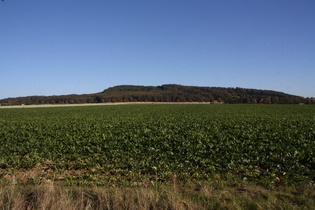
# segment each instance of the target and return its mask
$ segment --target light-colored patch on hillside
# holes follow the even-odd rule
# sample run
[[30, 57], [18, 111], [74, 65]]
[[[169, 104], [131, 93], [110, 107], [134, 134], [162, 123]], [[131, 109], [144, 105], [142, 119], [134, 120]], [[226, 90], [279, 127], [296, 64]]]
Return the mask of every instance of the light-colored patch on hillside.
[[51, 107], [63, 107], [80, 106], [93, 106], [110, 105], [116, 105], [125, 104], [123, 103], [88, 103], [84, 104], [48, 104], [30, 105], [20, 105], [4, 106], [0, 106], [0, 108], [34, 108]]
[[[93, 106], [112, 105], [124, 105], [131, 104], [135, 105], [148, 104], [209, 104], [211, 103], [209, 102], [120, 102], [116, 103], [93, 103], [75, 104], [48, 104], [30, 105], [20, 105], [4, 106], [0, 106], [0, 108], [33, 108], [52, 107], [62, 107], [81, 106]], [[213, 103], [210, 104], [221, 104], [222, 103], [215, 102]]]

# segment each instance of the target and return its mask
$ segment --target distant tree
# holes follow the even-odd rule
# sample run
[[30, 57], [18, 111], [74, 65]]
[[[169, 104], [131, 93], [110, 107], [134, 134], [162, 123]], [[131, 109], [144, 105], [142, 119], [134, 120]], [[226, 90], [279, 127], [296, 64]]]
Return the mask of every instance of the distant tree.
[[265, 98], [264, 99], [264, 103], [268, 104], [271, 103], [271, 97], [269, 96]]
[[97, 102], [95, 103], [101, 103], [102, 102], [102, 98], [100, 96], [96, 96], [94, 100]]
[[271, 97], [271, 103], [274, 104], [278, 104], [279, 102], [279, 98], [277, 97]]
[[238, 96], [233, 96], [231, 97], [230, 97], [228, 101], [229, 103], [233, 103], [234, 104], [239, 102], [240, 97]]

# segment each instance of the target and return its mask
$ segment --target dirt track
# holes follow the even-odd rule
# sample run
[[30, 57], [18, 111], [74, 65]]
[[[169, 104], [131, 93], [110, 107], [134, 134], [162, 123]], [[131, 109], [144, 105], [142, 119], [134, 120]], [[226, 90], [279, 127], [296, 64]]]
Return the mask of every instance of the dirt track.
[[52, 107], [61, 107], [80, 106], [93, 106], [112, 105], [119, 105], [138, 104], [211, 104], [208, 102], [121, 102], [117, 103], [94, 103], [76, 104], [48, 104], [30, 105], [22, 105], [4, 106], [0, 106], [0, 110], [2, 108], [33, 108]]
[[124, 104], [122, 103], [87, 103], [85, 104], [47, 104], [31, 105], [21, 105], [5, 106], [0, 106], [0, 110], [2, 108], [34, 108], [51, 107], [62, 107], [79, 106], [91, 106], [108, 105], [115, 105]]

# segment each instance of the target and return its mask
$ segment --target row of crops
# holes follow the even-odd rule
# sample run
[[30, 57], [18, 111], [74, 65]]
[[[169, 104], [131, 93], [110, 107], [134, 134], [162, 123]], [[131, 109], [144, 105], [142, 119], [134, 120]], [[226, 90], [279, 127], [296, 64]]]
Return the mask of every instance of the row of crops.
[[210, 180], [208, 179], [235, 177], [244, 180], [276, 184], [295, 184], [301, 182], [314, 182], [315, 166], [315, 106], [280, 105], [187, 105], [127, 105], [84, 107], [27, 108], [15, 109], [0, 109], [0, 179], [21, 171], [25, 171], [38, 167], [46, 166], [49, 170], [41, 175], [40, 179], [59, 179], [58, 174], [68, 181], [78, 179], [96, 183], [116, 181], [135, 182], [136, 180], [151, 179], [166, 181], [175, 176], [179, 179]]

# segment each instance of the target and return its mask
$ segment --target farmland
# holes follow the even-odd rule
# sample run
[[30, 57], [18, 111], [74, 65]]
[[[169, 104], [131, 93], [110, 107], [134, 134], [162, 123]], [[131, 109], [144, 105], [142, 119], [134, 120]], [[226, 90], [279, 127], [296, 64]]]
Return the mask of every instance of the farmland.
[[314, 179], [315, 159], [314, 155], [315, 145], [315, 110], [313, 106], [285, 105], [225, 105], [203, 104], [161, 104], [121, 105], [113, 106], [72, 106], [28, 108], [29, 106], [17, 109], [0, 109], [0, 209], [7, 209], [231, 209], [311, 209], [315, 204]]
[[180, 181], [217, 180], [236, 180], [253, 182], [265, 185], [291, 185], [314, 181], [315, 155], [315, 110], [313, 106], [282, 105], [188, 105], [128, 105], [81, 107], [64, 107], [25, 109], [0, 109], [0, 166], [2, 183], [40, 183], [54, 181], [73, 185], [140, 186], [155, 182], [169, 182], [175, 178]]

